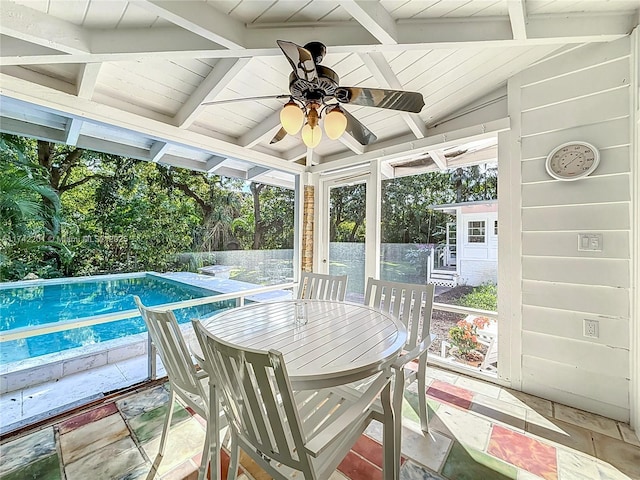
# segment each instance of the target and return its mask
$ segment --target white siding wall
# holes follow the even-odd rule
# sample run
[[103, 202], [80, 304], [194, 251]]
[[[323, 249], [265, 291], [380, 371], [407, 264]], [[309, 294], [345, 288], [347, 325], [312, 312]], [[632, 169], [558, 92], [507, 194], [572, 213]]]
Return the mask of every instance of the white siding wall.
[[[497, 283], [497, 272], [498, 262], [497, 257], [498, 237], [494, 232], [494, 222], [499, 217], [496, 211], [483, 213], [459, 214], [461, 218], [461, 225], [457, 232], [458, 242], [457, 262], [459, 262], [459, 280], [460, 284], [476, 286], [485, 283]], [[470, 243], [468, 237], [468, 225], [469, 221], [485, 221], [485, 243]]]
[[[521, 384], [523, 390], [547, 398], [624, 421], [629, 421], [629, 382], [630, 374], [629, 341], [631, 262], [631, 152], [630, 39], [626, 38], [612, 43], [582, 46], [542, 61], [513, 78], [510, 93], [510, 115], [519, 115], [516, 130], [511, 133], [521, 138], [520, 158], [521, 172], [522, 327]], [[556, 181], [547, 175], [544, 167], [546, 155], [556, 146], [573, 139], [590, 142], [600, 149], [601, 163], [592, 176], [573, 182]], [[579, 232], [603, 234], [602, 252], [577, 251]], [[592, 339], [583, 336], [583, 319], [599, 320], [600, 338]]]

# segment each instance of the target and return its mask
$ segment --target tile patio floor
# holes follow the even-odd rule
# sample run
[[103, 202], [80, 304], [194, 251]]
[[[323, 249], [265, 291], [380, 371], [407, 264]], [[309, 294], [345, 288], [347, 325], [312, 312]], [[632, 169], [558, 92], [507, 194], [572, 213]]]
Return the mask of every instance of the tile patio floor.
[[[466, 479], [473, 480], [508, 479], [529, 480], [539, 478], [548, 480], [591, 479], [640, 479], [640, 442], [625, 424], [467, 377], [430, 367], [427, 394], [430, 410], [430, 436], [420, 435], [416, 416], [417, 392], [411, 393], [404, 406], [403, 453], [405, 459], [401, 471], [402, 480]], [[162, 424], [168, 401], [167, 384], [156, 384], [101, 402], [89, 409], [78, 410], [55, 421], [8, 438], [0, 446], [0, 480], [48, 479], [85, 480], [117, 479], [128, 480], [158, 478], [162, 480], [195, 478], [204, 435], [203, 420], [178, 404], [174, 404], [175, 413], [166, 456], [154, 466]], [[375, 480], [381, 478], [381, 425], [374, 422], [333, 475], [332, 480]], [[244, 480], [262, 480], [269, 477], [245, 457], [241, 469]], [[223, 454], [224, 471], [229, 457]]]

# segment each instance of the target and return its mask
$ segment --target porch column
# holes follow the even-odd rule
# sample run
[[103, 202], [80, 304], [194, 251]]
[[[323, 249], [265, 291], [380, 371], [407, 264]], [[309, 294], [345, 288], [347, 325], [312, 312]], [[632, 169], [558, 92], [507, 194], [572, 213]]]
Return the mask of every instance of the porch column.
[[304, 185], [303, 211], [302, 240], [301, 265], [301, 270], [305, 272], [313, 272], [313, 252], [314, 222], [314, 186], [310, 185]]

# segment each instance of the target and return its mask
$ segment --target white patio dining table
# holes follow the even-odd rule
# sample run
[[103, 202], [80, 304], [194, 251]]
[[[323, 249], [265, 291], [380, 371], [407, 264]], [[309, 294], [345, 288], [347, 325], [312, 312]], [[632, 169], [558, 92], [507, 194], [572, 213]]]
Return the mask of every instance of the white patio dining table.
[[[229, 310], [202, 320], [203, 327], [223, 340], [243, 347], [264, 350], [275, 349], [284, 355], [290, 380], [294, 389], [310, 390], [342, 385], [364, 379], [390, 367], [401, 351], [406, 342], [407, 332], [403, 324], [392, 316], [365, 305], [338, 301], [312, 300], [291, 300], [287, 301], [256, 303]], [[398, 479], [400, 462], [400, 440], [394, 433], [394, 422], [401, 422], [401, 412], [394, 414], [388, 386], [382, 396], [384, 411], [385, 479]], [[196, 358], [202, 356], [199, 346], [195, 340], [191, 345]]]

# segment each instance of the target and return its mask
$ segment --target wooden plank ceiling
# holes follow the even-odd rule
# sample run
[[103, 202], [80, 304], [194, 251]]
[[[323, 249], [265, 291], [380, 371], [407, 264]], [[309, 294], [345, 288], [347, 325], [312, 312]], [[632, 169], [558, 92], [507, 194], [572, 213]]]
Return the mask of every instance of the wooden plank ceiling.
[[[484, 136], [506, 126], [506, 82], [509, 77], [559, 49], [578, 48], [586, 43], [611, 41], [628, 34], [638, 21], [638, 0], [383, 0], [379, 1], [211, 0], [204, 1], [122, 0], [0, 0], [0, 130], [155, 161], [280, 185], [293, 185], [293, 174], [337, 168], [379, 159], [391, 166], [386, 176], [414, 171], [417, 165], [432, 169], [450, 167], [458, 138], [443, 139], [444, 126], [459, 126], [454, 120], [477, 111], [486, 112], [473, 118], [486, 125]], [[286, 99], [252, 100], [204, 105], [208, 102], [288, 93], [289, 64], [275, 43], [279, 38], [301, 44], [316, 40], [328, 45], [323, 65], [330, 67], [340, 76], [340, 85], [420, 91], [427, 103], [419, 114], [348, 105], [346, 109], [377, 136], [377, 141], [364, 147], [347, 134], [336, 141], [325, 139], [311, 153], [298, 136], [289, 136], [274, 145], [269, 143], [279, 126], [279, 113]]]

